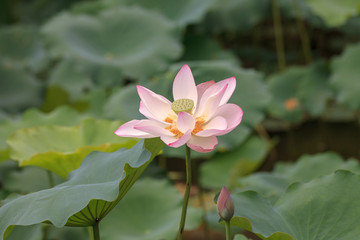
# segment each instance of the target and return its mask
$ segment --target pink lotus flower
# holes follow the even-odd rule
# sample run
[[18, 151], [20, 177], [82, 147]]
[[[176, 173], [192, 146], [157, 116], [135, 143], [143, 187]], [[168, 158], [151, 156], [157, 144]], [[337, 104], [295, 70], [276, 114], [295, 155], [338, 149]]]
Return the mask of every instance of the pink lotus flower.
[[116, 135], [124, 137], [147, 138], [160, 137], [162, 141], [171, 147], [177, 148], [185, 144], [192, 149], [199, 152], [211, 152], [218, 144], [217, 136], [223, 135], [233, 130], [241, 121], [243, 112], [239, 106], [227, 103], [235, 89], [236, 85], [236, 80], [234, 76], [216, 83], [213, 80], [196, 85], [191, 71], [188, 65], [184, 65], [176, 76], [173, 85], [173, 92], [174, 102], [172, 103], [164, 97], [155, 93], [148, 89], [138, 85], [137, 90], [141, 100], [139, 110], [147, 119], [130, 121], [120, 126], [115, 132]]

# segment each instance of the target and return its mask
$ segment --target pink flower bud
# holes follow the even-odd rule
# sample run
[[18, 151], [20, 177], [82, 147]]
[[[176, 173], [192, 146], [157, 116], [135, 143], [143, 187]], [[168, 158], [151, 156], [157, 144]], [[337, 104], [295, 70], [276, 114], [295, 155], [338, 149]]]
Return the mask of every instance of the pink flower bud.
[[234, 203], [229, 191], [228, 191], [226, 187], [224, 186], [221, 191], [219, 196], [217, 202], [218, 213], [223, 220], [228, 221], [233, 217], [234, 213]]

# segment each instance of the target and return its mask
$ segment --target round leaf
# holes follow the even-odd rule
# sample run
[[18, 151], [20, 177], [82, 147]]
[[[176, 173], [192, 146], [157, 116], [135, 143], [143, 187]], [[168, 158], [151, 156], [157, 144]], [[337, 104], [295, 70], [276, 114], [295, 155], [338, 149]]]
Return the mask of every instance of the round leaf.
[[[100, 229], [103, 239], [108, 240], [115, 240], [119, 239], [136, 240], [140, 239], [145, 240], [174, 239], [178, 231], [178, 227], [180, 220], [183, 196], [172, 186], [166, 180], [156, 180], [147, 178], [138, 181], [121, 202], [109, 215], [101, 224]], [[189, 207], [187, 213], [186, 229], [193, 229], [199, 226], [201, 222], [201, 210]]]
[[360, 99], [359, 95], [360, 87], [360, 83], [359, 79], [360, 73], [360, 69], [358, 63], [360, 60], [360, 44], [356, 44], [358, 45], [353, 45], [346, 48], [342, 55], [332, 61], [332, 74], [330, 80], [331, 85], [336, 89], [337, 93], [337, 100], [342, 104], [343, 104], [351, 109], [360, 109]]
[[44, 113], [36, 109], [30, 109], [26, 111], [22, 114], [21, 118], [13, 119], [6, 119], [0, 123], [0, 161], [4, 160], [9, 158], [8, 147], [6, 143], [6, 139], [14, 132], [19, 129], [37, 126], [48, 125], [54, 125], [67, 126], [76, 125], [80, 123], [81, 118], [78, 113], [74, 110], [70, 108], [66, 107], [59, 107], [59, 108], [50, 113]]
[[0, 64], [0, 108], [10, 112], [15, 112], [29, 107], [38, 106], [41, 104], [42, 98], [41, 94], [42, 90], [42, 85], [35, 77], [23, 70], [19, 69], [11, 68], [4, 65]]
[[234, 180], [241, 176], [247, 175], [252, 172], [258, 168], [265, 158], [269, 149], [269, 144], [264, 140], [258, 137], [252, 136], [248, 140], [239, 147], [231, 151], [224, 153], [218, 153], [210, 160], [202, 164], [200, 170], [200, 177], [201, 185], [208, 188], [220, 188], [223, 186], [231, 186], [234, 184]]
[[349, 240], [356, 239], [360, 233], [360, 229], [356, 226], [360, 219], [360, 202], [357, 200], [360, 196], [360, 176], [344, 170], [340, 170], [335, 173], [312, 181], [307, 183], [292, 185], [277, 203], [274, 206], [254, 192], [244, 192], [232, 195], [235, 205], [235, 214], [231, 222], [232, 225], [244, 228], [257, 234], [263, 239], [276, 240], [274, 239], [291, 240], [312, 240], [319, 239], [336, 240], [340, 239], [345, 240]]
[[339, 169], [344, 169], [359, 173], [360, 173], [360, 164], [355, 160], [349, 160], [345, 162], [339, 155], [330, 152], [328, 153], [324, 153], [313, 155], [304, 155], [294, 164], [278, 163], [275, 167], [274, 171], [270, 173], [256, 173], [244, 178], [240, 180], [242, 186], [241, 190], [254, 190], [261, 194], [266, 198], [274, 202], [283, 194], [288, 186], [295, 182], [306, 182], [325, 175], [330, 174]]
[[15, 25], [15, 26], [6, 27], [2, 27], [0, 31], [0, 50], [1, 54], [0, 58], [0, 62], [9, 67], [16, 68], [24, 68], [28, 67], [32, 69], [37, 70], [43, 65], [46, 57], [45, 49], [44, 48], [38, 32], [36, 29], [28, 26]]
[[113, 132], [123, 123], [119, 121], [112, 122], [107, 120], [86, 119], [81, 122], [80, 126], [64, 127], [66, 126], [46, 126], [21, 129], [16, 131], [7, 141], [10, 148], [10, 157], [15, 160], [19, 161], [19, 166], [33, 165], [45, 168], [55, 173], [64, 178], [73, 170], [79, 167], [82, 161], [86, 155], [95, 150], [99, 151], [110, 152], [114, 151], [122, 147], [131, 147], [136, 141], [131, 139], [118, 137]]
[[11, 226], [18, 225], [26, 226], [46, 221], [51, 223], [57, 227], [61, 227], [65, 225], [72, 226], [90, 226], [94, 225], [96, 221], [103, 219], [116, 205], [124, 196], [151, 161], [162, 148], [165, 145], [158, 139], [150, 139], [145, 141], [141, 141], [130, 150], [122, 149], [112, 153], [93, 152], [88, 156], [84, 160], [80, 168], [72, 172], [71, 176], [68, 181], [53, 188], [44, 190], [19, 197], [7, 203], [0, 208], [0, 240], [3, 240], [5, 231]]
[[98, 16], [94, 17], [82, 15], [72, 15], [68, 13], [63, 13], [54, 18], [43, 27], [44, 32], [53, 45], [54, 54], [59, 55], [67, 55], [85, 60], [94, 63], [111, 66], [118, 67], [126, 74], [133, 77], [148, 76], [159, 71], [164, 70], [168, 62], [178, 57], [181, 51], [181, 47], [174, 33], [174, 25], [161, 16], [155, 13], [136, 8], [124, 8], [116, 8], [101, 12]]
[[312, 10], [318, 15], [324, 19], [328, 26], [332, 27], [336, 27], [341, 25], [345, 23], [349, 17], [355, 16], [359, 13], [360, 5], [360, 0], [345, 0], [341, 1], [333, 0], [306, 0]]

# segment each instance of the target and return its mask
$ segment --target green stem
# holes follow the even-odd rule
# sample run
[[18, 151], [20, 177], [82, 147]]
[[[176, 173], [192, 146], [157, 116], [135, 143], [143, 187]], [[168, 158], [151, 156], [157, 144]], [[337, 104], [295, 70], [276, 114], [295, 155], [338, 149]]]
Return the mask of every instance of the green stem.
[[94, 232], [92, 227], [90, 226], [89, 225], [88, 230], [90, 240], [94, 240], [94, 236], [93, 232]]
[[54, 179], [52, 174], [49, 170], [45, 171], [47, 172], [49, 183], [50, 187], [53, 188], [55, 186], [54, 181]]
[[225, 221], [226, 236], [226, 240], [231, 240], [230, 225], [230, 221]]
[[281, 19], [280, 10], [278, 5], [277, 0], [272, 0], [272, 10], [274, 26], [275, 39], [278, 62], [278, 66], [280, 71], [284, 70], [286, 67], [286, 63], [284, 46]]
[[42, 240], [47, 240], [48, 238], [50, 225], [46, 225], [48, 224], [44, 225], [42, 230], [43, 232]]
[[187, 145], [186, 147], [186, 188], [183, 202], [181, 219], [179, 229], [178, 236], [177, 240], [182, 240], [182, 236], [184, 231], [184, 227], [185, 223], [187, 208], [190, 193], [191, 183], [191, 166], [190, 149]]
[[306, 63], [310, 63], [312, 60], [312, 54], [311, 50], [309, 37], [307, 33], [307, 31], [304, 24], [302, 13], [302, 11], [299, 5], [298, 0], [293, 0], [293, 4], [295, 9], [297, 22], [297, 26], [299, 31], [300, 38], [302, 45], [305, 61]]
[[99, 220], [96, 220], [95, 224], [93, 226], [93, 239], [96, 240], [100, 240], [99, 224]]

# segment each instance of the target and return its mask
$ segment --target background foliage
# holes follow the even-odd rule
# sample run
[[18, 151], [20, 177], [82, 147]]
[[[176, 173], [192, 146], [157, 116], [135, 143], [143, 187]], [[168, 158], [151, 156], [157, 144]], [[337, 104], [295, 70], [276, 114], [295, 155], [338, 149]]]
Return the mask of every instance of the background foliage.
[[[328, 239], [354, 239], [359, 233], [350, 226], [360, 220], [355, 212], [344, 213], [343, 208], [356, 209], [356, 188], [359, 184], [359, 153], [357, 144], [360, 140], [359, 116], [360, 102], [360, 0], [337, 1], [331, 0], [156, 0], [69, 0], [61, 1], [39, 0], [5, 0], [0, 3], [0, 190], [1, 204], [0, 213], [22, 201], [28, 205], [34, 195], [55, 191], [73, 181], [86, 164], [94, 155], [93, 150], [104, 152], [104, 159], [135, 145], [138, 140], [117, 137], [112, 133], [119, 125], [128, 120], [143, 118], [138, 111], [139, 101], [135, 85], [140, 84], [171, 99], [172, 81], [183, 63], [190, 65], [197, 83], [212, 80], [218, 81], [233, 76], [237, 78], [237, 87], [230, 101], [241, 106], [244, 111], [243, 121], [233, 132], [219, 138], [219, 144], [215, 151], [205, 154], [193, 153], [195, 172], [195, 183], [188, 229], [198, 229], [189, 233], [187, 239], [224, 239], [215, 232], [222, 231], [211, 199], [224, 184], [232, 190], [236, 204], [236, 216], [233, 221], [234, 233], [244, 229], [255, 233], [236, 234], [236, 239], [316, 239], [316, 235]], [[144, 178], [139, 181], [101, 224], [103, 239], [118, 239], [121, 233], [127, 239], [170, 239], [175, 236], [184, 174], [183, 149], [164, 148], [161, 153], [146, 169]], [[87, 230], [68, 227], [57, 229], [49, 225], [39, 223], [51, 218], [45, 214], [40, 220], [32, 215], [18, 226], [7, 228], [11, 217], [1, 218], [0, 226], [7, 239], [89, 239]], [[99, 176], [107, 176], [108, 170], [104, 166], [97, 169]], [[83, 199], [84, 204], [93, 204], [94, 198]], [[123, 222], [127, 227], [121, 230], [116, 226]], [[336, 233], [327, 227], [336, 225]], [[266, 228], [270, 217], [273, 225]], [[289, 212], [299, 213], [294, 218]], [[327, 220], [325, 225], [319, 216]], [[136, 225], [142, 221], [142, 229]]]

